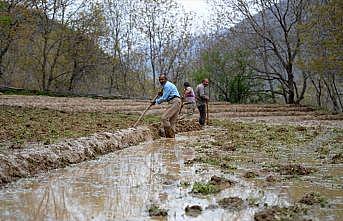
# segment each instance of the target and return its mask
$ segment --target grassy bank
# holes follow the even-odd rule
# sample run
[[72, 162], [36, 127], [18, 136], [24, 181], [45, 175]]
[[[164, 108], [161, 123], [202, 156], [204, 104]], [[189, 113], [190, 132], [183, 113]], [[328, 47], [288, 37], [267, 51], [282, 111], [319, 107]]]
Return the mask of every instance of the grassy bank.
[[[84, 136], [97, 132], [108, 131], [112, 131], [132, 126], [138, 118], [138, 115], [118, 113], [96, 113], [76, 112], [72, 113], [61, 111], [47, 109], [0, 106], [0, 150], [8, 148], [21, 148], [26, 144], [32, 142], [42, 142], [46, 144], [52, 143], [61, 138], [72, 138]], [[156, 116], [148, 115], [143, 118], [142, 124], [158, 122], [159, 118]]]
[[[338, 128], [310, 127], [283, 125], [268, 125], [256, 123], [243, 123], [233, 122], [226, 120], [214, 120], [212, 124], [219, 127], [213, 131], [208, 131], [206, 135], [211, 136], [211, 141], [206, 143], [202, 142], [193, 144], [197, 153], [195, 158], [186, 163], [201, 163], [213, 166], [218, 167], [225, 171], [231, 171], [241, 167], [245, 170], [252, 170], [255, 174], [247, 174], [247, 177], [252, 177], [261, 172], [271, 171], [286, 175], [309, 174], [317, 170], [326, 170], [326, 166], [329, 165], [342, 163], [343, 153], [341, 148], [343, 143], [343, 130]], [[309, 166], [308, 168], [303, 166], [304, 164]], [[327, 177], [320, 173], [319, 174], [324, 176], [325, 180]], [[336, 176], [337, 174], [331, 175]]]

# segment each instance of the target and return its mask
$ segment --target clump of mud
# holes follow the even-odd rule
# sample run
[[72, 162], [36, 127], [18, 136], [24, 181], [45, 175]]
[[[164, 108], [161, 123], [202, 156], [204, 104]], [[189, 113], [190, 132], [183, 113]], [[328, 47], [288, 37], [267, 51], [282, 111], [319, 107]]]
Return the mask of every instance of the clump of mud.
[[192, 159], [185, 161], [185, 165], [191, 165], [197, 163], [203, 163], [213, 165], [220, 165], [220, 161], [215, 157], [209, 156], [199, 156], [197, 157], [196, 157]]
[[195, 158], [193, 159], [187, 160], [183, 163], [186, 165], [191, 165], [197, 162], [199, 162], [199, 158]]
[[321, 204], [323, 207], [326, 203], [326, 199], [318, 193], [316, 192], [310, 192], [312, 193], [308, 193], [303, 196], [299, 201], [301, 203], [308, 205]]
[[277, 169], [277, 173], [278, 172], [282, 175], [307, 175], [315, 171], [313, 168], [309, 168], [302, 165], [294, 164], [291, 164], [287, 165], [279, 165]]
[[343, 163], [343, 154], [341, 153], [334, 155], [331, 160], [331, 163], [334, 164], [339, 164]]
[[302, 208], [298, 206], [284, 207], [272, 206], [274, 207], [268, 208], [266, 209], [256, 213], [254, 216], [254, 220], [257, 221], [278, 221], [282, 220], [297, 221], [303, 221], [304, 219], [302, 216], [307, 213], [306, 212], [306, 208]]
[[150, 206], [148, 210], [149, 216], [154, 217], [164, 217], [168, 215], [168, 211], [165, 209], [160, 208], [158, 205], [153, 204], [153, 205]]
[[236, 149], [236, 148], [235, 144], [231, 142], [217, 141], [214, 141], [210, 142], [211, 146], [216, 147], [221, 150], [226, 151], [235, 151]]
[[213, 176], [212, 176], [209, 182], [211, 184], [215, 186], [216, 186], [217, 189], [222, 190], [231, 186], [234, 185], [235, 182], [222, 177], [220, 177], [215, 175]]
[[222, 146], [220, 149], [224, 151], [235, 151], [236, 150], [236, 146], [234, 144], [230, 143], [229, 144]]
[[246, 172], [243, 176], [243, 177], [248, 178], [254, 178], [259, 176], [259, 174], [253, 171], [250, 171]]
[[188, 204], [185, 209], [185, 211], [186, 215], [190, 216], [195, 217], [199, 216], [202, 212], [202, 210], [203, 210], [201, 206], [197, 205], [188, 206]]
[[217, 193], [233, 185], [234, 183], [234, 181], [229, 180], [225, 178], [214, 175], [214, 176], [211, 177], [210, 181], [209, 181], [206, 183], [199, 182], [195, 182], [192, 189], [192, 193], [205, 195]]
[[237, 197], [227, 197], [229, 198], [224, 198], [218, 201], [218, 203], [222, 208], [227, 209], [238, 210], [242, 209], [244, 202], [241, 198]]
[[274, 183], [272, 182], [277, 182], [278, 180], [278, 178], [273, 175], [270, 175], [266, 177], [266, 181], [269, 182]]

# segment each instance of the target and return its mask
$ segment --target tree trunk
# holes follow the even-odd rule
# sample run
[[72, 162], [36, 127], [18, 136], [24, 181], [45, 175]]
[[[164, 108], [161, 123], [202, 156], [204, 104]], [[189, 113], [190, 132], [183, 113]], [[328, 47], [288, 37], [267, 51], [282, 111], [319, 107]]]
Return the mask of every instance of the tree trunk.
[[267, 62], [267, 52], [266, 41], [267, 40], [263, 39], [263, 62], [264, 68], [268, 79], [269, 89], [270, 87], [271, 96], [274, 104], [275, 102], [276, 104], [276, 99], [274, 89], [272, 80], [270, 78], [269, 70]]
[[79, 68], [76, 60], [74, 58], [73, 64], [73, 68], [72, 75], [69, 82], [69, 86], [68, 90], [71, 92], [73, 92], [74, 88], [74, 82], [76, 78], [79, 71]]
[[312, 79], [314, 78], [310, 76], [312, 76], [310, 73], [309, 77], [316, 91], [316, 101], [318, 106], [321, 107], [322, 103], [321, 105], [322, 88], [321, 80], [322, 81], [321, 77], [320, 76], [317, 80], [318, 80], [318, 86], [315, 81], [316, 79]]
[[332, 103], [334, 112], [338, 112], [339, 110], [339, 108], [338, 103], [336, 99], [335, 94], [331, 89], [329, 84], [328, 83], [324, 78], [323, 80], [326, 87], [330, 98]]
[[334, 90], [336, 96], [334, 97], [337, 97], [338, 101], [340, 105], [340, 109], [341, 113], [343, 111], [343, 107], [340, 95], [335, 82], [335, 74], [333, 74], [332, 83]]
[[46, 84], [46, 72], [47, 56], [47, 46], [48, 42], [47, 42], [48, 40], [46, 36], [44, 37], [43, 54], [43, 60], [41, 65], [42, 77], [42, 89], [43, 91], [47, 91], [48, 90]]
[[287, 82], [288, 96], [287, 103], [290, 104], [294, 104], [295, 102], [295, 95], [294, 82], [295, 84], [294, 80], [294, 76], [293, 73], [292, 66], [293, 65], [289, 64], [286, 69], [287, 71], [288, 78]]

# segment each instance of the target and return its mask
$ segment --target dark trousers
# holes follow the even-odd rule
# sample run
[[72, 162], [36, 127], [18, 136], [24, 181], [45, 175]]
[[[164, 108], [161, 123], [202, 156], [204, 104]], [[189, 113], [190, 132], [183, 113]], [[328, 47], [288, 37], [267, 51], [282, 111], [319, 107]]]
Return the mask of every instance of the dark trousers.
[[206, 113], [206, 105], [205, 104], [197, 106], [198, 109], [200, 114], [199, 120], [199, 124], [203, 126], [205, 125]]

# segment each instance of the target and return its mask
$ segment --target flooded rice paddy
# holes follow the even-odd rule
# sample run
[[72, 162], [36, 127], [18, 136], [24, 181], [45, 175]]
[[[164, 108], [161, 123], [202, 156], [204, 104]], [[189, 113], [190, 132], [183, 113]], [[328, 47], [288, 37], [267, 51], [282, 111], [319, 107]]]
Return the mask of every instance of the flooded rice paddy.
[[[279, 141], [276, 137], [262, 137], [267, 140], [274, 139], [273, 145], [265, 145], [260, 138], [254, 138], [254, 134], [249, 134], [253, 139], [243, 138], [245, 143], [236, 142], [229, 128], [221, 127], [207, 127], [205, 130], [185, 133], [177, 135], [176, 140], [166, 139], [151, 141], [106, 155], [96, 159], [53, 171], [13, 183], [0, 190], [0, 220], [207, 220], [269, 220], [304, 220], [340, 220], [343, 216], [343, 182], [341, 132], [333, 129], [310, 130], [305, 133], [297, 133], [300, 142], [287, 145], [288, 140]], [[297, 128], [301, 132], [307, 129]], [[339, 161], [333, 162], [336, 156]]]

